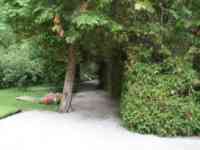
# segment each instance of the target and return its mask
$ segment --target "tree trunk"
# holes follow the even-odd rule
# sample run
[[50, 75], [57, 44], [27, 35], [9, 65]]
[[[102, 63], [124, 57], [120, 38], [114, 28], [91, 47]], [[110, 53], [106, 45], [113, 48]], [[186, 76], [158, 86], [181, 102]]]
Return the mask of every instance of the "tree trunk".
[[76, 71], [76, 54], [75, 49], [73, 45], [72, 45], [69, 47], [68, 62], [66, 73], [64, 85], [63, 92], [63, 100], [62, 100], [60, 105], [59, 112], [64, 113], [66, 113], [70, 111], [71, 107], [73, 91], [74, 84]]

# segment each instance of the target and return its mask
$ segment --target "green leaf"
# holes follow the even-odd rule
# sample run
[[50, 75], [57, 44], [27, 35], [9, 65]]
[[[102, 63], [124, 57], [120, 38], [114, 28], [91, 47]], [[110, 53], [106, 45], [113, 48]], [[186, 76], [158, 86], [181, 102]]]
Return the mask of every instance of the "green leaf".
[[151, 2], [148, 0], [143, 0], [145, 1], [139, 0], [137, 1], [136, 1], [135, 5], [135, 9], [138, 10], [146, 10], [152, 13], [155, 11], [153, 7]]

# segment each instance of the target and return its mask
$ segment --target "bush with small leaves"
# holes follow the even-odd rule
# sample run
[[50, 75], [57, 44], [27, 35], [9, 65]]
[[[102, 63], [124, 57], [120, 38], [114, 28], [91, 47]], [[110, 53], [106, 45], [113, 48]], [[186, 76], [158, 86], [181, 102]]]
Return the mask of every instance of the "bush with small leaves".
[[174, 58], [168, 58], [162, 63], [149, 63], [141, 62], [131, 63], [127, 63], [127, 70], [125, 76], [125, 80], [122, 93], [121, 104], [121, 115], [125, 126], [129, 128], [132, 131], [144, 134], [154, 134], [162, 136], [191, 136], [200, 134], [200, 92], [195, 90], [193, 87], [193, 82], [197, 77], [196, 72], [192, 69], [192, 65], [187, 63], [188, 62], [183, 63], [182, 60]]

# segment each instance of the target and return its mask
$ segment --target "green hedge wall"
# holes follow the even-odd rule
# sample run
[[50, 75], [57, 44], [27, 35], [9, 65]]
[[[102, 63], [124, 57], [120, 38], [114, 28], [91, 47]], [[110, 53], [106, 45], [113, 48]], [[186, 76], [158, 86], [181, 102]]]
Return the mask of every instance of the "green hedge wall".
[[127, 63], [125, 76], [123, 84], [121, 103], [121, 115], [125, 126], [132, 131], [144, 134], [155, 134], [161, 136], [191, 136], [200, 134], [200, 91], [193, 89], [193, 81], [198, 80], [196, 72], [192, 69], [192, 65], [178, 58], [168, 58], [161, 63], [157, 63], [138, 61], [134, 61], [135, 57], [131, 57]]

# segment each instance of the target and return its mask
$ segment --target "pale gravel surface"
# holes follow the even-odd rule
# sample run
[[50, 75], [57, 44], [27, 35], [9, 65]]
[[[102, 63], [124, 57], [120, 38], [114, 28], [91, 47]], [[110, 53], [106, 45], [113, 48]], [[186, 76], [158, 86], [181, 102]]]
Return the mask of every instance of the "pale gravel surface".
[[132, 133], [123, 128], [118, 117], [118, 108], [114, 102], [102, 91], [95, 90], [97, 91], [87, 91], [78, 93], [75, 98], [73, 108], [74, 106], [75, 111], [69, 114], [64, 114], [64, 115], [52, 112], [41, 112], [37, 111], [25, 112], [0, 121], [0, 150], [200, 150], [200, 138], [161, 138], [154, 136], [141, 135]]

